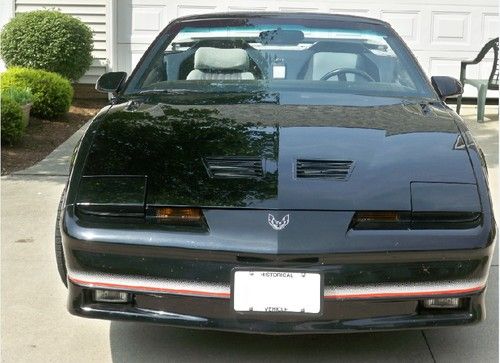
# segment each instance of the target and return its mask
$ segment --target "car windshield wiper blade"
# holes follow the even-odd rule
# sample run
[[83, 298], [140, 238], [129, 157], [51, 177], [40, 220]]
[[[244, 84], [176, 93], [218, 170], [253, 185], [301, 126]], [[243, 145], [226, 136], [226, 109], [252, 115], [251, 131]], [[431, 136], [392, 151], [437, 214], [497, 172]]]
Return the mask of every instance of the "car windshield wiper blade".
[[151, 94], [160, 93], [177, 94], [196, 93], [200, 93], [202, 92], [198, 90], [178, 89], [149, 89], [145, 90], [142, 90], [138, 92], [130, 94], [131, 95], [140, 95]]
[[403, 97], [401, 101], [401, 103], [406, 104], [416, 104], [414, 103], [423, 104], [431, 104], [437, 102], [437, 100], [433, 98], [429, 97]]

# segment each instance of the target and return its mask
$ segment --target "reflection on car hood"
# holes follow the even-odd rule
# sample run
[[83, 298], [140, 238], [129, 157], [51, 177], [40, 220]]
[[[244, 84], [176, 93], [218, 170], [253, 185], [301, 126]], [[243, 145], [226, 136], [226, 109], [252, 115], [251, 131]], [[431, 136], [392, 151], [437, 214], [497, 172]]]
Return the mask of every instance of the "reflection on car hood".
[[[114, 106], [105, 117], [96, 121], [95, 134], [84, 169], [84, 175], [147, 175], [146, 204], [171, 205], [193, 205], [205, 207], [233, 207], [240, 208], [340, 210], [410, 210], [410, 183], [415, 181], [476, 183], [466, 149], [460, 146], [460, 134], [449, 112], [438, 106], [400, 103], [393, 105], [368, 107], [313, 106], [265, 104], [185, 105], [134, 101]], [[332, 173], [338, 171], [339, 165], [349, 169], [345, 177], [333, 177]]]

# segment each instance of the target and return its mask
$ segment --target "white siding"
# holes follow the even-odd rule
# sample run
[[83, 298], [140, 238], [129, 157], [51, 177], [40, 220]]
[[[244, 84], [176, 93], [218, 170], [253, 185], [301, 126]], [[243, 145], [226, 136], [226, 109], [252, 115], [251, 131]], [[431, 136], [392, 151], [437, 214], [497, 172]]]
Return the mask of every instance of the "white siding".
[[42, 9], [56, 9], [62, 12], [76, 17], [80, 19], [92, 29], [94, 41], [93, 62], [88, 72], [79, 81], [79, 83], [94, 83], [101, 74], [106, 72], [108, 61], [107, 28], [107, 0], [15, 0], [15, 13], [19, 13]]
[[[120, 0], [117, 10], [117, 69], [129, 72], [139, 60], [144, 51], [158, 33], [162, 29], [173, 19], [190, 14], [231, 11], [306, 11], [330, 13], [349, 14], [382, 19], [390, 23], [409, 45], [428, 75], [449, 75], [458, 78], [460, 70], [460, 61], [464, 59], [472, 59], [488, 40], [497, 36], [500, 26], [497, 0], [360, 0], [343, 1], [333, 0], [310, 1], [302, 0], [222, 0], [212, 1], [186, 0]], [[468, 67], [468, 76], [487, 78], [491, 69], [492, 57], [488, 57], [488, 62], [483, 62], [480, 67]], [[472, 87], [466, 86], [466, 96], [477, 96]], [[498, 95], [490, 92], [489, 96], [493, 97]]]
[[[2, 27], [10, 20], [14, 13], [14, 0], [0, 0], [0, 28], [4, 28]], [[2, 59], [0, 59], [0, 72], [4, 71], [5, 69], [5, 65]]]

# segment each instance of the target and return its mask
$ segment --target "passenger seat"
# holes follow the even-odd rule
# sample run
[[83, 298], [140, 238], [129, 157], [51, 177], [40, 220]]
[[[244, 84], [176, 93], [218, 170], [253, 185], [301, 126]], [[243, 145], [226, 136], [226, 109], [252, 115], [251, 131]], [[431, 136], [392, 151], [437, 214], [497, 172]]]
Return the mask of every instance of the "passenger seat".
[[208, 47], [201, 47], [195, 52], [194, 61], [194, 69], [187, 76], [186, 80], [251, 80], [255, 79], [254, 75], [249, 70], [250, 65], [248, 53], [243, 49], [227, 49]]

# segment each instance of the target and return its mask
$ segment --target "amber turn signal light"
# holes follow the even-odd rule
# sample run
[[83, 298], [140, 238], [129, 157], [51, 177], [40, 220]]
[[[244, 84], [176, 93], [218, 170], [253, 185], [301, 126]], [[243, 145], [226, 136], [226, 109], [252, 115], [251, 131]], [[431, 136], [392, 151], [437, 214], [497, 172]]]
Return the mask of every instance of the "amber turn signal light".
[[397, 212], [385, 211], [380, 212], [360, 212], [356, 213], [356, 220], [359, 222], [396, 222], [400, 220], [400, 214]]
[[192, 223], [200, 223], [203, 217], [203, 214], [200, 208], [174, 207], [156, 207], [154, 210], [154, 216], [159, 220], [175, 224]]
[[351, 223], [351, 228], [357, 230], [373, 230], [378, 229], [382, 230], [399, 229], [465, 229], [474, 228], [482, 223], [482, 217], [481, 213], [475, 212], [409, 212], [387, 211], [363, 211], [355, 213]]
[[367, 229], [403, 229], [409, 227], [410, 215], [409, 213], [393, 211], [364, 211], [362, 212], [356, 212], [351, 223], [351, 228], [360, 230]]

